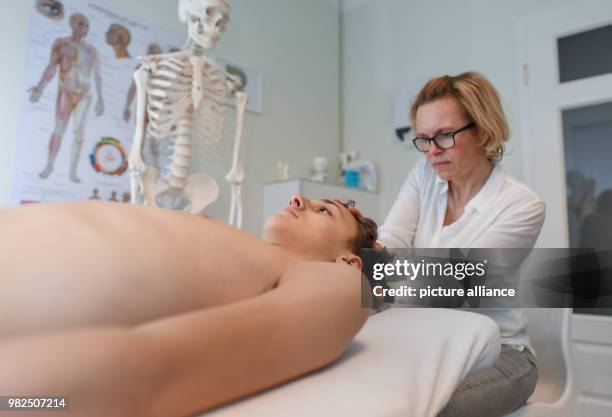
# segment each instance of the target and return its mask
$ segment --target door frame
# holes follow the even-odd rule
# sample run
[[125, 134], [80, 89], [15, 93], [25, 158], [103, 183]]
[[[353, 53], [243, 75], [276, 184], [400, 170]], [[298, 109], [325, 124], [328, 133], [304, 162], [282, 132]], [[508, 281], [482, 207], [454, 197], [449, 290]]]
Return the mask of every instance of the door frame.
[[518, 22], [518, 51], [520, 67], [519, 75], [521, 112], [521, 129], [524, 179], [546, 203], [547, 209], [545, 223], [536, 246], [553, 248], [558, 247], [569, 247], [569, 235], [564, 144], [563, 139], [562, 110], [612, 101], [612, 74], [606, 74], [563, 83], [559, 81], [557, 38], [612, 24], [612, 2], [597, 0], [584, 4], [553, 8], [524, 17]]

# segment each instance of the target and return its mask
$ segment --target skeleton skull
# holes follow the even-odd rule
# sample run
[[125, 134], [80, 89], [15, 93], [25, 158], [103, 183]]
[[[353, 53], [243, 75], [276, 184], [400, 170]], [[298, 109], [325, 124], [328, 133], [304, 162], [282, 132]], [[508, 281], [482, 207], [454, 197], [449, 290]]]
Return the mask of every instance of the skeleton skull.
[[184, 22], [188, 22], [189, 32], [189, 39], [197, 45], [205, 49], [209, 49], [213, 48], [224, 30], [228, 22], [230, 9], [229, 4], [229, 0], [179, 0], [179, 18]]

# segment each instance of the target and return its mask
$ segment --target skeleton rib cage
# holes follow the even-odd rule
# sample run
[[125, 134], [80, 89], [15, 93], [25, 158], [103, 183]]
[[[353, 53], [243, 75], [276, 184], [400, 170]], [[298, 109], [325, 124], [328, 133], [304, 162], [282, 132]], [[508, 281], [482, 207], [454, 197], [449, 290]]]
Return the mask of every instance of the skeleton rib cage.
[[[141, 197], [145, 204], [199, 213], [216, 200], [220, 191], [214, 178], [203, 172], [189, 174], [189, 168], [194, 146], [205, 148], [207, 154], [215, 154], [223, 140], [225, 116], [230, 98], [236, 97], [236, 127], [233, 146], [231, 167], [225, 176], [226, 182], [230, 185], [231, 203], [228, 224], [240, 227], [242, 219], [241, 191], [244, 173], [240, 159], [240, 150], [246, 104], [248, 99], [247, 94], [238, 90], [241, 84], [239, 79], [227, 73], [214, 61], [189, 49], [176, 53], [143, 57], [143, 66], [134, 74], [138, 95], [138, 116], [135, 136], [129, 158], [132, 195], [132, 202], [137, 205]], [[162, 141], [171, 143], [169, 151], [172, 155], [162, 176], [158, 175], [158, 170], [146, 164], [143, 159], [143, 143], [145, 135], [155, 142]]]
[[[154, 56], [145, 58], [145, 64], [150, 72], [150, 78], [147, 96], [147, 112], [149, 120], [147, 133], [156, 140], [171, 138], [174, 143], [172, 151], [172, 162], [167, 180], [171, 186], [181, 189], [184, 185], [192, 152], [192, 140], [201, 141], [208, 145], [215, 145], [221, 142], [223, 135], [224, 123], [228, 100], [232, 90], [231, 86], [232, 80], [227, 80], [224, 72], [215, 62], [204, 57], [164, 57], [156, 59]], [[192, 137], [193, 131], [197, 132], [197, 137]]]

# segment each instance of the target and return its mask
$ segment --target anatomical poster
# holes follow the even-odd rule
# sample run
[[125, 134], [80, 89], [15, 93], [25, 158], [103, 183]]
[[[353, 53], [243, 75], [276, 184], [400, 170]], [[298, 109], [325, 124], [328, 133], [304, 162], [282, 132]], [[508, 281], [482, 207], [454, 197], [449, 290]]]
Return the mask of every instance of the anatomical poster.
[[166, 30], [93, 0], [27, 0], [32, 3], [21, 103], [22, 108], [17, 149], [17, 158], [12, 197], [14, 204], [56, 201], [95, 199], [117, 201], [130, 201], [130, 186], [127, 160], [135, 125], [135, 88], [131, 75], [139, 64], [136, 58], [143, 55], [170, 52], [183, 46], [185, 35]]

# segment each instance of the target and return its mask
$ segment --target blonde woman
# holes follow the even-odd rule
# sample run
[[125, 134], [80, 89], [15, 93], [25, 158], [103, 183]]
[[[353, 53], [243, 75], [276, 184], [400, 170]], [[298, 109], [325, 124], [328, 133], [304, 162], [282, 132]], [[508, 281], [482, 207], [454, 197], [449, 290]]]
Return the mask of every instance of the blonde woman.
[[[413, 143], [424, 155], [411, 171], [379, 232], [379, 244], [388, 247], [444, 248], [532, 248], [539, 235], [545, 214], [545, 206], [542, 200], [528, 187], [503, 171], [499, 163], [504, 153], [504, 144], [509, 138], [509, 130], [497, 91], [483, 75], [475, 72], [467, 72], [456, 76], [444, 76], [430, 80], [419, 93], [410, 111], [410, 116], [415, 134]], [[534, 352], [526, 332], [527, 321], [523, 309], [478, 309], [474, 312], [488, 315], [498, 323], [502, 344], [501, 355], [493, 367], [471, 374], [458, 386], [449, 403], [439, 416], [462, 416], [485, 415], [489, 417], [502, 416], [523, 405], [534, 390], [538, 375]]]

